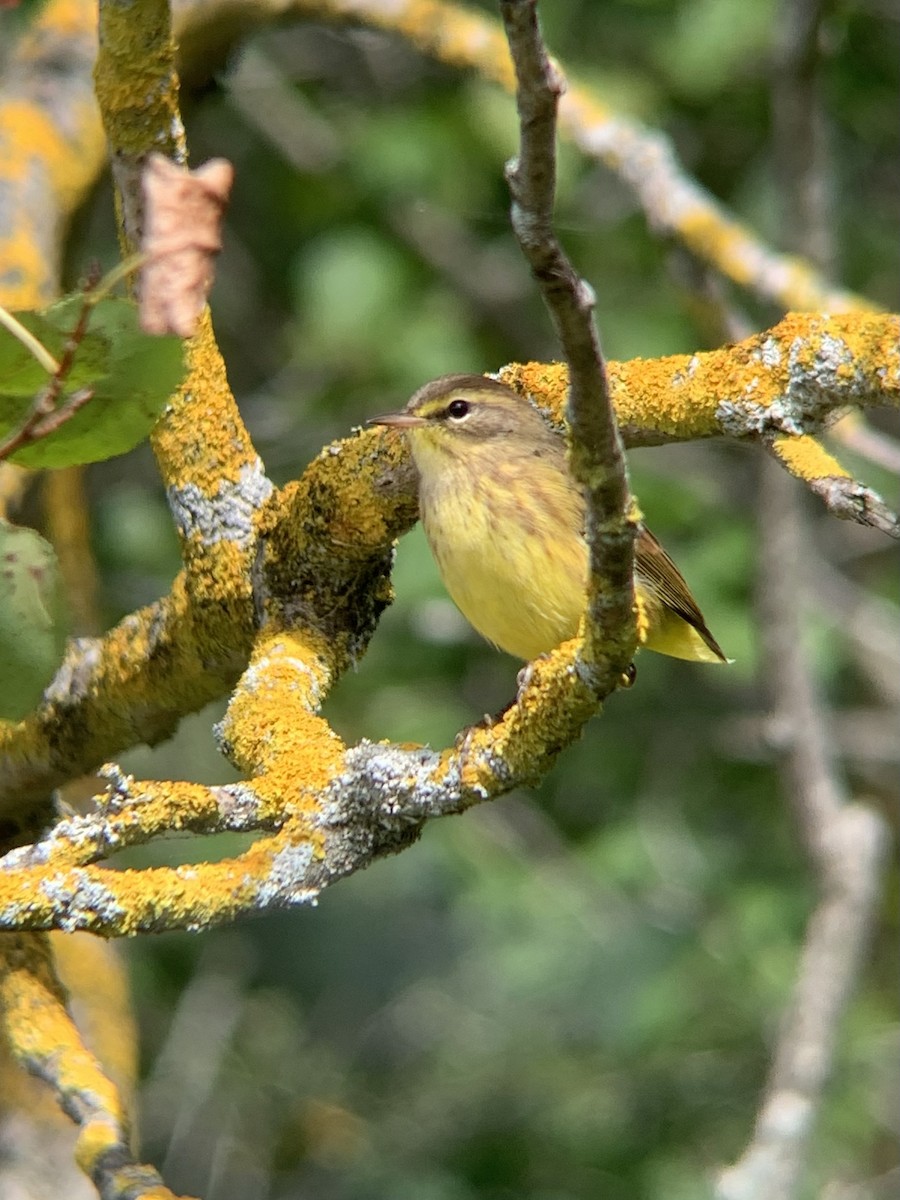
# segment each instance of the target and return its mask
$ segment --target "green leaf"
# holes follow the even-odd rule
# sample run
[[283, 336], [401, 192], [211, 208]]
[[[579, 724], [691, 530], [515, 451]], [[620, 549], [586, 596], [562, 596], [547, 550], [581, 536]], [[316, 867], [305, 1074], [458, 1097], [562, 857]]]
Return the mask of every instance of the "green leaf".
[[60, 663], [66, 632], [61, 619], [61, 601], [55, 554], [51, 546], [33, 530], [15, 526], [0, 518], [0, 719], [19, 720], [37, 704]]
[[[136, 305], [123, 299], [107, 298], [94, 305], [86, 335], [79, 346], [56, 407], [81, 388], [92, 388], [95, 396], [54, 432], [11, 455], [11, 460], [30, 467], [62, 467], [105, 459], [130, 450], [146, 437], [184, 375], [183, 344], [177, 337], [155, 337], [143, 333], [138, 326]], [[47, 375], [30, 353], [5, 329], [0, 326], [0, 439], [21, 425], [37, 393], [47, 384]], [[84, 297], [73, 294], [43, 312], [20, 312], [13, 315], [59, 360], [69, 333], [76, 327]]]

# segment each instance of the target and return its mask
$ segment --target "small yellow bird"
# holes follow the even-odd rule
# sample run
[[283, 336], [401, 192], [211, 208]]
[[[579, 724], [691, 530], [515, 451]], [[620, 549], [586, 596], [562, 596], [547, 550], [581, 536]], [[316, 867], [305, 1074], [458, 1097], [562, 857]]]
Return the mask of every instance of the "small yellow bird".
[[[493, 644], [522, 659], [533, 659], [575, 635], [585, 608], [589, 558], [584, 534], [585, 500], [568, 469], [565, 444], [529, 402], [503, 384], [481, 375], [442, 376], [418, 389], [403, 411], [374, 418], [369, 422], [401, 429], [406, 434], [419, 477], [420, 513], [426, 535], [450, 596], [474, 628]], [[635, 591], [647, 621], [646, 647], [677, 658], [706, 662], [727, 662], [681, 574], [654, 536], [641, 527], [635, 544]]]

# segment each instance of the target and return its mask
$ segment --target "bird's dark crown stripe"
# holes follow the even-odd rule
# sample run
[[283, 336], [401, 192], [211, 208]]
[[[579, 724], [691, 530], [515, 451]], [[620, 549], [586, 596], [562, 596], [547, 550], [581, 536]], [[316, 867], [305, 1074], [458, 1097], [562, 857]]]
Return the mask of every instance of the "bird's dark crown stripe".
[[433, 416], [447, 403], [453, 398], [453, 393], [457, 390], [491, 392], [509, 397], [512, 391], [506, 385], [485, 376], [476, 374], [450, 374], [434, 380], [426, 384], [415, 393], [407, 406], [407, 411], [417, 412], [424, 416]]

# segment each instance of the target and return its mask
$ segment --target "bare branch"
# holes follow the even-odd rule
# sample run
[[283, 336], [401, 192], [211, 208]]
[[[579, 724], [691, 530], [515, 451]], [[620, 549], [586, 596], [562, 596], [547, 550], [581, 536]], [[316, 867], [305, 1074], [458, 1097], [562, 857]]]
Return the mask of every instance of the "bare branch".
[[57, 402], [74, 364], [78, 349], [86, 335], [93, 306], [90, 288], [96, 286], [97, 280], [93, 279], [88, 283], [75, 327], [66, 339], [61, 356], [50, 379], [35, 397], [30, 409], [20, 425], [0, 445], [0, 462], [21, 448], [39, 440], [62, 426], [93, 398], [94, 392], [91, 388], [80, 388], [57, 408]]
[[633, 546], [637, 525], [629, 511], [630, 501], [623, 450], [614, 415], [606, 369], [593, 319], [594, 293], [575, 271], [554, 232], [556, 109], [564, 85], [558, 69], [550, 62], [539, 32], [535, 0], [501, 0], [501, 10], [516, 73], [520, 136], [520, 156], [506, 167], [512, 199], [512, 225], [549, 311], [569, 367], [567, 416], [570, 433], [570, 461], [573, 474], [584, 489], [587, 500], [586, 529], [591, 561], [587, 661], [609, 656], [612, 670], [605, 673], [605, 688], [629, 666], [635, 645], [633, 574]]
[[784, 791], [793, 811], [822, 896], [810, 921], [793, 992], [774, 1050], [772, 1067], [752, 1139], [737, 1162], [719, 1175], [717, 1193], [720, 1200], [792, 1200], [800, 1186], [808, 1147], [832, 1063], [839, 1021], [857, 983], [877, 904], [887, 833], [882, 818], [864, 805], [848, 803], [839, 780], [833, 747], [803, 647], [798, 598], [802, 595], [804, 544], [793, 482], [772, 464], [765, 463], [765, 487], [761, 523], [762, 602], [759, 622], [764, 634], [766, 677], [772, 691], [774, 709], [769, 736], [781, 750]]
[[862, 413], [850, 412], [829, 430], [830, 436], [847, 448], [886, 470], [900, 476], [900, 442], [868, 424]]
[[[770, 462], [764, 460], [760, 495], [760, 622], [763, 644], [763, 667], [772, 702], [771, 729], [781, 754], [781, 782], [821, 895], [809, 924], [792, 996], [775, 1045], [771, 1070], [751, 1141], [737, 1162], [719, 1175], [717, 1194], [721, 1200], [794, 1200], [802, 1185], [809, 1143], [832, 1067], [839, 1022], [856, 986], [875, 915], [887, 838], [883, 820], [871, 809], [849, 802], [840, 779], [833, 742], [804, 646], [802, 625], [807, 533], [793, 482]], [[827, 173], [818, 100], [818, 33], [823, 0], [784, 0], [778, 28], [782, 30], [774, 90], [776, 148], [788, 240], [815, 260], [830, 258], [830, 239], [824, 200]], [[823, 481], [832, 483], [830, 508], [847, 501], [845, 480], [823, 480], [821, 469], [810, 485], [821, 494]]]

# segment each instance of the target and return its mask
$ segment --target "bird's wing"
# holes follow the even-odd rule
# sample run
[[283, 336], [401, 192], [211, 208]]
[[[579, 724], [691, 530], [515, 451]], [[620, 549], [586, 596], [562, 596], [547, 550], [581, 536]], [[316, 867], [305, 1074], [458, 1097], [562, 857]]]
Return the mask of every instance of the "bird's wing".
[[678, 568], [652, 533], [642, 526], [638, 535], [635, 552], [635, 563], [636, 573], [662, 602], [695, 629], [709, 648], [724, 662], [726, 657], [708, 628], [701, 612]]

